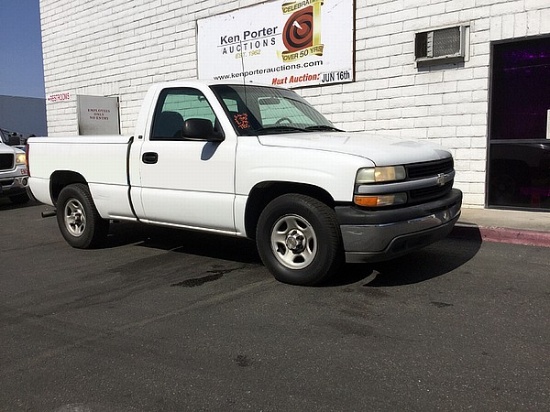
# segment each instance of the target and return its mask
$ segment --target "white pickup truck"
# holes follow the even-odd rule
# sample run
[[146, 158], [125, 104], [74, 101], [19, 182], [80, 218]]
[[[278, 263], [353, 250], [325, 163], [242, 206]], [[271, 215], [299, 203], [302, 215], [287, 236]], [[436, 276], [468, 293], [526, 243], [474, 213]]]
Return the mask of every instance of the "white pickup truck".
[[316, 284], [337, 273], [343, 262], [369, 262], [390, 259], [439, 240], [449, 234], [460, 214], [462, 192], [452, 188], [455, 174], [451, 153], [431, 145], [339, 130], [295, 92], [277, 87], [192, 81], [152, 85], [145, 98], [132, 136], [93, 136], [32, 138], [27, 141], [31, 191], [37, 200], [55, 207], [61, 233], [70, 245], [77, 248], [98, 247], [107, 236], [110, 220], [127, 220], [250, 238], [255, 240], [261, 260], [278, 280], [294, 284]]

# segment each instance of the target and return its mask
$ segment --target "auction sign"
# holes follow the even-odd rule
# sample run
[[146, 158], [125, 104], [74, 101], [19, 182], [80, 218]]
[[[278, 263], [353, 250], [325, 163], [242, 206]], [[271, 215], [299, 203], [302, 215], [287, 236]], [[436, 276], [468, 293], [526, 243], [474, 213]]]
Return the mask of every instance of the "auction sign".
[[198, 79], [211, 79], [286, 86], [287, 88], [348, 82], [353, 81], [354, 37], [354, 0], [310, 0], [282, 1], [268, 2], [220, 15], [212, 16], [197, 21]]

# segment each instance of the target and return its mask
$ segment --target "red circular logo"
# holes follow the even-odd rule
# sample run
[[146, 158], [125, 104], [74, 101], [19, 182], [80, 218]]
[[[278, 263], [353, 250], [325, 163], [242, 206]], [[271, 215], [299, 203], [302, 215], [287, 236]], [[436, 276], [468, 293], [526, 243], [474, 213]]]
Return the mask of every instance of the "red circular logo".
[[309, 6], [292, 14], [285, 24], [283, 36], [283, 42], [288, 51], [297, 51], [313, 45], [313, 7]]

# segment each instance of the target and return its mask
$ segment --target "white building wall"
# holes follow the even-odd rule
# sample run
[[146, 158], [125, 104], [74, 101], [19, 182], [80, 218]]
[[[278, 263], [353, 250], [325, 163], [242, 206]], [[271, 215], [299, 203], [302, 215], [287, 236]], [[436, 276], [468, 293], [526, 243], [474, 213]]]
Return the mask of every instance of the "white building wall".
[[[338, 126], [348, 130], [360, 131], [364, 130], [433, 141], [451, 150], [455, 157], [457, 173], [456, 186], [465, 192], [464, 206], [483, 207], [485, 200], [485, 173], [486, 165], [490, 42], [550, 33], [550, 3], [546, 0], [386, 0], [356, 0], [355, 82], [351, 83], [297, 90]], [[77, 133], [76, 94], [118, 96], [120, 100], [121, 129], [123, 134], [132, 134], [141, 99], [150, 83], [197, 77], [196, 20], [257, 4], [254, 0], [40, 0], [46, 93], [46, 97], [69, 92], [69, 98], [48, 100], [48, 133], [52, 136]], [[416, 32], [457, 25], [469, 25], [467, 60], [462, 64], [417, 69], [414, 60], [414, 36]]]

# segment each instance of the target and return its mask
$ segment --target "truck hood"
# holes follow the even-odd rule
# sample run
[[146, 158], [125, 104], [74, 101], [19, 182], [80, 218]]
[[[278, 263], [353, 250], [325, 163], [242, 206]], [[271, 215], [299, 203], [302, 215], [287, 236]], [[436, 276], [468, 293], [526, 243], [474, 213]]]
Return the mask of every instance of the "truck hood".
[[24, 152], [24, 151], [16, 147], [6, 145], [2, 143], [0, 143], [0, 153], [4, 154], [7, 153], [20, 153]]
[[333, 152], [361, 157], [369, 160], [378, 166], [416, 163], [442, 159], [450, 157], [449, 152], [431, 143], [406, 140], [394, 137], [381, 136], [365, 133], [334, 132], [325, 132], [321, 133], [294, 133], [257, 136], [261, 145], [274, 147], [297, 148]]

